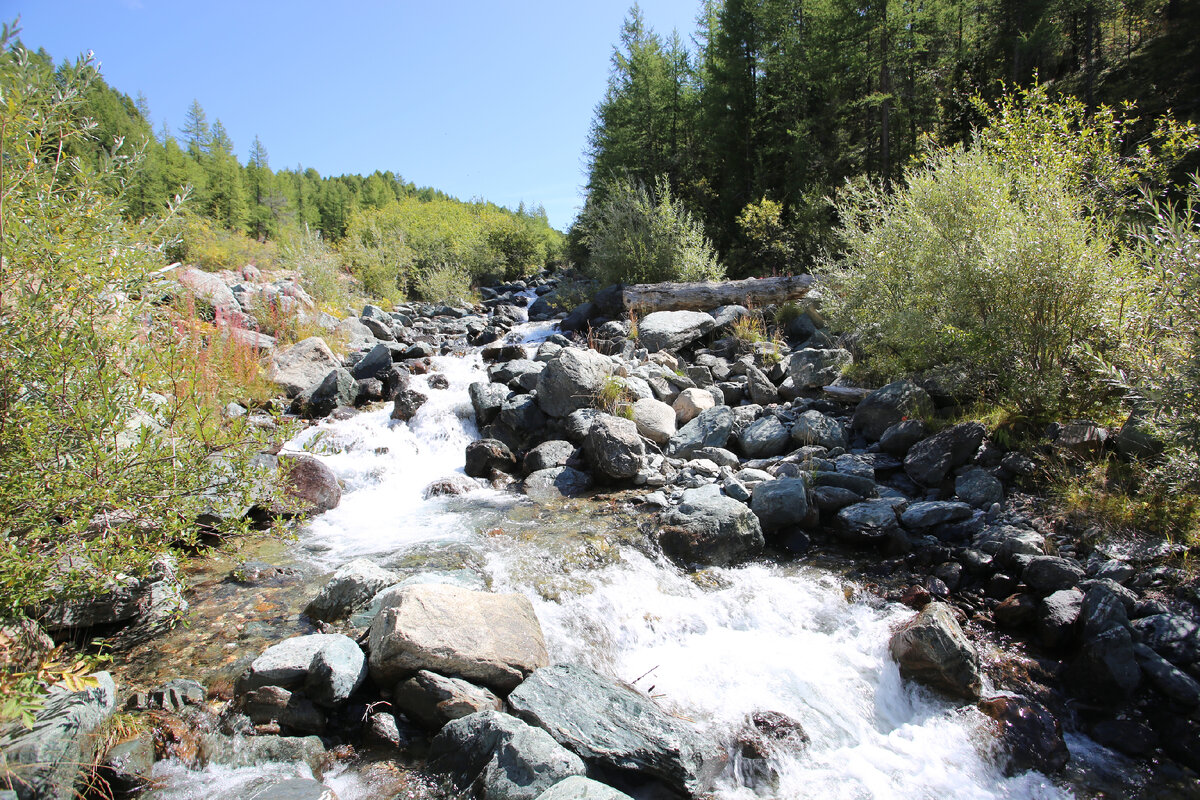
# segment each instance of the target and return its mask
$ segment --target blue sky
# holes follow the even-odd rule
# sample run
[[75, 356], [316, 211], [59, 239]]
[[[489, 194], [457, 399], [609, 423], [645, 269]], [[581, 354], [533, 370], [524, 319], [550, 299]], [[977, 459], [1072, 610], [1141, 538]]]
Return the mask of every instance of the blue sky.
[[[555, 228], [566, 229], [581, 203], [586, 139], [596, 104], [602, 99], [612, 51], [631, 0], [380, 2], [241, 2], [174, 0], [0, 0], [3, 19], [21, 16], [22, 40], [30, 48], [44, 47], [58, 62], [92, 49], [109, 84], [135, 98], [140, 90], [148, 99], [156, 129], [164, 121], [177, 131], [193, 98], [199, 100], [211, 121], [219, 117], [233, 138], [242, 162], [256, 133], [266, 145], [272, 167], [312, 166], [323, 175], [391, 170], [420, 185], [431, 185], [464, 199], [482, 198], [513, 207], [519, 202], [544, 204]], [[675, 27], [685, 39], [693, 33], [701, 0], [655, 0], [641, 4], [646, 21], [664, 37]]]

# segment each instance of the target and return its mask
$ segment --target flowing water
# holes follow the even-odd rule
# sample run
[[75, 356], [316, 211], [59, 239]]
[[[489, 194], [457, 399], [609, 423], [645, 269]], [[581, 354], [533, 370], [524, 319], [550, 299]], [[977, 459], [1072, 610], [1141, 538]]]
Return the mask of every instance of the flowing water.
[[[913, 612], [874, 598], [830, 571], [800, 565], [762, 563], [686, 574], [656, 553], [636, 524], [643, 519], [614, 499], [574, 500], [539, 506], [516, 494], [483, 489], [458, 497], [423, 498], [423, 488], [436, 479], [461, 473], [465, 446], [476, 434], [466, 387], [483, 377], [478, 354], [435, 359], [435, 368], [449, 379], [448, 389], [428, 389], [429, 399], [410, 424], [389, 420], [389, 407], [313, 426], [288, 445], [322, 457], [344, 483], [342, 505], [306, 524], [295, 542], [278, 545], [271, 557], [295, 570], [236, 596], [227, 582], [210, 581], [198, 602], [222, 601], [233, 606], [220, 632], [192, 630], [174, 645], [195, 662], [230, 678], [268, 643], [311, 630], [297, 613], [326, 574], [352, 558], [366, 557], [411, 577], [525, 594], [533, 603], [553, 662], [580, 662], [646, 690], [668, 709], [730, 747], [753, 712], [779, 712], [801, 722], [812, 742], [771, 756], [779, 786], [763, 796], [739, 784], [736, 756], [717, 786], [718, 798], [1056, 798], [1070, 794], [1037, 772], [1006, 778], [997, 766], [985, 718], [903, 682], [886, 651], [891, 628]], [[186, 773], [175, 764], [158, 768], [172, 798], [210, 797], [215, 790], [233, 797], [247, 781], [269, 769], [305, 773], [293, 766]], [[359, 777], [347, 772], [330, 778], [343, 800], [381, 796]], [[546, 337], [547, 326], [522, 326], [527, 341]]]

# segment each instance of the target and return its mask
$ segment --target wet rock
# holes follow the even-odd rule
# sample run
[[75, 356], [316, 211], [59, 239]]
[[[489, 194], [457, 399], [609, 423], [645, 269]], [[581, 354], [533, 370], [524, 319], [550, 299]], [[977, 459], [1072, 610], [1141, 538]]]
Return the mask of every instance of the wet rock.
[[515, 473], [517, 466], [517, 461], [511, 450], [501, 441], [494, 439], [480, 439], [467, 444], [464, 471], [469, 477], [491, 478], [494, 470], [507, 473]]
[[534, 670], [549, 663], [541, 628], [529, 600], [520, 595], [477, 592], [446, 584], [424, 584], [404, 587], [375, 618], [370, 627], [370, 673], [378, 684], [393, 684], [423, 669], [443, 674], [454, 675], [502, 692], [513, 688]]
[[447, 677], [422, 669], [411, 678], [399, 684], [393, 692], [393, 706], [410, 719], [426, 728], [438, 730], [450, 721], [484, 710], [502, 711], [503, 703], [499, 697], [487, 689], [460, 679]]
[[699, 339], [712, 330], [716, 324], [712, 316], [706, 313], [691, 311], [660, 311], [647, 314], [638, 321], [638, 342], [652, 354], [663, 350], [676, 350]]
[[285, 494], [296, 504], [294, 513], [304, 516], [316, 515], [335, 508], [340, 504], [341, 489], [335, 473], [322, 461], [314, 456], [303, 454], [280, 456], [278, 463], [285, 474], [283, 485]]
[[0, 768], [0, 783], [13, 786], [21, 800], [52, 798], [56, 800], [72, 800], [79, 796], [76, 787], [81, 785], [85, 767], [92, 762], [98, 740], [90, 735], [111, 716], [116, 707], [116, 687], [108, 672], [94, 673], [95, 686], [75, 692], [66, 691], [61, 685], [51, 687], [32, 727], [10, 726], [0, 735], [0, 753], [4, 754]]
[[300, 734], [319, 734], [325, 731], [327, 721], [326, 717], [308, 698], [278, 686], [269, 685], [246, 692], [241, 699], [241, 709], [251, 721], [257, 725], [278, 725], [280, 729]]
[[896, 540], [902, 533], [895, 509], [889, 500], [869, 500], [844, 507], [837, 513], [834, 530], [839, 539], [856, 546], [869, 545], [883, 545]]
[[316, 780], [304, 778], [291, 778], [280, 780], [272, 778], [250, 784], [244, 790], [246, 800], [338, 800], [338, 796], [332, 789]]
[[1089, 732], [1091, 737], [1098, 743], [1122, 753], [1137, 757], [1150, 755], [1158, 746], [1158, 737], [1152, 729], [1135, 721], [1118, 719], [1108, 719], [1093, 725]]
[[903, 525], [911, 529], [921, 529], [958, 521], [970, 518], [973, 512], [971, 507], [964, 503], [945, 501], [923, 501], [910, 504], [902, 513], [900, 518]]
[[406, 747], [411, 739], [402, 731], [393, 713], [383, 712], [376, 712], [369, 715], [363, 733], [364, 743], [389, 749], [400, 749]]
[[906, 381], [899, 381], [887, 385], [871, 393], [858, 404], [851, 422], [853, 428], [861, 431], [868, 441], [878, 441], [888, 428], [907, 419], [917, 419], [927, 417], [933, 413], [933, 404], [925, 390], [913, 383]]
[[544, 469], [529, 474], [524, 480], [524, 488], [527, 495], [538, 501], [547, 502], [566, 497], [578, 497], [592, 488], [592, 479], [588, 474], [570, 467], [563, 466]]
[[233, 737], [210, 733], [200, 736], [198, 758], [201, 765], [217, 765], [232, 768], [256, 767], [269, 762], [302, 763], [314, 770], [322, 769], [326, 756], [326, 749], [317, 736], [291, 737], [272, 735], [260, 735], [248, 737]]
[[687, 459], [692, 458], [698, 450], [707, 447], [719, 447], [724, 448], [728, 441], [733, 428], [734, 418], [732, 410], [727, 406], [717, 406], [703, 412], [676, 432], [669, 441], [666, 450], [666, 455], [676, 458]]
[[672, 403], [676, 424], [680, 426], [686, 425], [706, 410], [713, 408], [717, 403], [711, 392], [704, 389], [698, 388], [686, 388], [679, 393]]
[[633, 479], [645, 464], [645, 448], [634, 421], [604, 414], [595, 420], [584, 441], [584, 451], [589, 463], [598, 474], [612, 481], [621, 481]]
[[649, 698], [627, 685], [601, 675], [586, 667], [572, 664], [559, 664], [538, 670], [510, 694], [509, 703], [517, 716], [547, 731], [560, 743], [593, 764], [647, 773], [684, 792], [694, 795], [707, 789], [724, 765], [724, 755], [715, 743], [707, 741], [682, 720], [663, 711]]
[[1130, 623], [1125, 608], [1125, 604], [1119, 596], [1102, 584], [1094, 584], [1086, 589], [1080, 612], [1080, 626], [1082, 636], [1086, 639], [1115, 627], [1130, 628]]
[[752, 511], [766, 531], [776, 531], [787, 527], [803, 525], [808, 515], [808, 491], [804, 480], [799, 478], [783, 478], [760, 483], [754, 487], [751, 502]]
[[613, 369], [613, 362], [608, 358], [594, 351], [571, 347], [563, 349], [548, 362], [538, 377], [536, 389], [538, 403], [544, 412], [553, 417], [565, 417], [577, 410], [591, 406]]
[[911, 447], [927, 436], [927, 429], [924, 423], [918, 419], [905, 419], [890, 426], [883, 432], [879, 439], [879, 446], [881, 451], [899, 458], [903, 458]]
[[306, 390], [317, 385], [333, 370], [340, 366], [339, 361], [322, 337], [313, 336], [306, 339], [290, 347], [276, 351], [272, 354], [267, 378], [284, 390], [288, 397], [295, 397]]
[[801, 447], [811, 445], [823, 447], [831, 450], [837, 448], [845, 448], [846, 444], [845, 435], [841, 424], [838, 420], [814, 410], [809, 410], [800, 415], [791, 430], [791, 438], [796, 445]]
[[835, 512], [847, 506], [860, 502], [865, 499], [862, 495], [845, 488], [823, 485], [814, 487], [810, 493], [810, 501], [823, 512]]
[[1010, 775], [1030, 770], [1051, 774], [1060, 770], [1068, 763], [1070, 755], [1062, 735], [1061, 724], [1048, 709], [1033, 700], [1015, 695], [1001, 695], [980, 701], [979, 709], [997, 722], [998, 737], [1006, 757], [1005, 772]]
[[962, 501], [980, 509], [989, 509], [993, 504], [1003, 501], [1003, 486], [999, 480], [982, 468], [975, 467], [966, 470], [955, 479], [955, 493]]
[[489, 378], [494, 382], [505, 384], [511, 389], [526, 392], [533, 390], [536, 386], [538, 374], [545, 368], [545, 363], [531, 360], [522, 358], [495, 365], [488, 369]]
[[912, 446], [904, 460], [905, 471], [917, 484], [934, 487], [940, 485], [955, 468], [964, 465], [972, 458], [982, 442], [986, 430], [978, 422], [967, 422], [946, 429]]
[[[101, 765], [100, 773], [109, 789], [118, 793], [138, 793], [149, 787], [152, 780], [152, 771], [155, 760], [155, 745], [153, 735], [148, 731], [143, 731], [136, 735], [112, 745], [104, 755]], [[4, 794], [0, 792], [0, 799]]]
[[466, 476], [454, 475], [434, 481], [429, 484], [422, 493], [423, 499], [429, 499], [446, 496], [459, 496], [480, 488], [476, 481]]
[[536, 800], [634, 800], [630, 796], [597, 781], [579, 776], [571, 776], [555, 784], [536, 798]]
[[236, 690], [240, 694], [268, 686], [280, 687], [289, 689], [300, 688], [315, 702], [330, 707], [342, 704], [361, 686], [367, 675], [365, 658], [361, 649], [351, 638], [338, 634], [312, 634], [290, 638], [270, 647], [254, 661], [238, 679]]
[[534, 800], [546, 790], [568, 777], [584, 775], [585, 767], [579, 757], [563, 747], [544, 731], [528, 725], [517, 718], [495, 711], [482, 711], [450, 722], [435, 736], [431, 744], [429, 766], [436, 771], [448, 773], [458, 788], [482, 800]]
[[745, 504], [718, 493], [715, 489], [693, 489], [684, 491], [680, 505], [663, 514], [662, 521], [665, 526], [659, 533], [659, 542], [667, 555], [685, 563], [724, 566], [759, 555], [766, 544], [758, 518]]
[[1043, 555], [1035, 555], [1029, 559], [1022, 573], [1022, 581], [1033, 589], [1044, 594], [1077, 586], [1085, 573], [1083, 567], [1073, 559]]
[[1064, 589], [1050, 594], [1040, 604], [1036, 623], [1038, 638], [1045, 647], [1053, 649], [1063, 647], [1072, 640], [1082, 608], [1083, 593], [1076, 589]]
[[391, 419], [406, 422], [411, 421], [428, 399], [427, 395], [414, 389], [409, 388], [398, 391], [393, 399], [393, 408], [391, 414]]
[[365, 607], [380, 590], [397, 582], [396, 574], [383, 569], [367, 559], [355, 559], [339, 568], [311, 602], [305, 607], [304, 612], [310, 619], [331, 622], [345, 618], [361, 608]]
[[[818, 469], [813, 478], [814, 486], [821, 487], [835, 487], [849, 490], [863, 498], [874, 497], [879, 489], [874, 480], [857, 475]], [[895, 503], [890, 503], [895, 507]]]
[[832, 384], [841, 374], [844, 368], [852, 363], [853, 359], [849, 351], [842, 349], [827, 349], [805, 348], [792, 353], [787, 362], [787, 370], [796, 388], [816, 388]]
[[978, 652], [965, 636], [954, 616], [952, 608], [944, 603], [934, 601], [893, 635], [889, 644], [889, 650], [899, 666], [902, 677], [927, 685], [955, 697], [974, 700], [980, 696], [982, 675]]
[[507, 387], [493, 383], [475, 382], [468, 387], [468, 391], [478, 427], [482, 427], [491, 424], [497, 417], [505, 400], [510, 393]]
[[742, 785], [755, 789], [777, 787], [779, 776], [772, 764], [772, 759], [783, 754], [795, 754], [809, 744], [809, 737], [799, 722], [781, 713], [769, 711], [760, 711], [752, 714], [738, 735], [734, 745], [733, 765], [735, 774]]

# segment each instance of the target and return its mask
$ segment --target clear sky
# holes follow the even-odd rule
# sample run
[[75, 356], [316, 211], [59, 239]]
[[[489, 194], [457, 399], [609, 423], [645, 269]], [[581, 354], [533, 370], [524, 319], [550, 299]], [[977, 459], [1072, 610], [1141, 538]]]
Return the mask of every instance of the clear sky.
[[[177, 131], [193, 98], [199, 100], [211, 122], [219, 118], [230, 133], [243, 164], [256, 133], [267, 147], [272, 168], [311, 166], [324, 175], [390, 170], [419, 185], [430, 185], [463, 199], [481, 198], [514, 208], [520, 201], [544, 205], [554, 226], [565, 230], [581, 204], [587, 134], [609, 72], [612, 51], [631, 0], [494, 0], [291, 2], [245, 0], [0, 0], [0, 13], [6, 21], [21, 15], [22, 41], [33, 50], [43, 46], [59, 62], [92, 49], [109, 84], [132, 97], [145, 93], [156, 131], [164, 121]], [[641, 7], [648, 24], [665, 37], [675, 28], [686, 40], [693, 32], [701, 0], [645, 0]]]

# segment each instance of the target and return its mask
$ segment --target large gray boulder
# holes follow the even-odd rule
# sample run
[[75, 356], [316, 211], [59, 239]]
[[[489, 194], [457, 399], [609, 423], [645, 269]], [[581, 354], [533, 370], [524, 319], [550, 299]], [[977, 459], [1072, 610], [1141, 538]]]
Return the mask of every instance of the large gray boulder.
[[591, 406], [613, 370], [613, 362], [607, 357], [595, 351], [569, 347], [562, 350], [548, 362], [538, 377], [536, 386], [538, 403], [544, 412], [554, 417], [565, 417], [577, 410]]
[[584, 451], [590, 464], [596, 473], [611, 481], [626, 481], [636, 476], [645, 462], [645, 447], [635, 424], [632, 420], [605, 415], [596, 420], [589, 430], [584, 441]]
[[375, 595], [384, 588], [393, 584], [399, 580], [396, 574], [382, 568], [367, 559], [355, 559], [339, 568], [305, 608], [304, 613], [312, 619], [328, 622], [340, 620], [367, 606]]
[[667, 555], [688, 564], [727, 566], [738, 561], [758, 555], [764, 548], [765, 542], [758, 518], [745, 504], [723, 495], [714, 487], [701, 489], [689, 489], [684, 492], [680, 505], [662, 514], [664, 527], [660, 532], [660, 544]]
[[630, 796], [604, 784], [588, 778], [577, 776], [572, 776], [554, 785], [539, 796], [536, 800], [634, 800]]
[[787, 364], [787, 371], [797, 389], [822, 387], [833, 383], [841, 374], [844, 368], [851, 364], [853, 359], [849, 351], [842, 349], [824, 349], [806, 348], [792, 353]]
[[868, 440], [873, 441], [879, 440], [886, 430], [893, 425], [906, 419], [919, 419], [931, 415], [934, 407], [929, 395], [920, 387], [908, 381], [898, 381], [876, 390], [859, 402], [852, 419], [852, 427], [861, 431]]
[[287, 689], [302, 689], [313, 702], [328, 707], [333, 707], [345, 702], [361, 685], [367, 675], [365, 657], [360, 647], [349, 637], [339, 634], [312, 634], [290, 638], [270, 647], [254, 660], [238, 679], [236, 688], [239, 695], [269, 686]]
[[1075, 559], [1045, 555], [1034, 555], [1027, 563], [1022, 573], [1022, 581], [1036, 591], [1045, 594], [1074, 587], [1083, 579], [1085, 572], [1082, 566]]
[[275, 351], [272, 355], [267, 378], [283, 389], [289, 397], [294, 397], [304, 391], [317, 385], [332, 370], [340, 366], [340, 362], [323, 338], [314, 336], [306, 339], [290, 347]]
[[769, 532], [803, 524], [808, 514], [808, 490], [804, 480], [799, 478], [781, 478], [770, 481], [765, 481], [756, 485], [753, 490], [750, 506], [763, 528]]
[[378, 684], [393, 684], [425, 669], [445, 675], [457, 676], [501, 692], [511, 690], [536, 669], [550, 663], [542, 631], [529, 600], [522, 595], [481, 592], [446, 584], [423, 584], [403, 587], [371, 623], [369, 642], [371, 675]]
[[335, 408], [353, 405], [358, 395], [358, 382], [349, 371], [341, 367], [337, 367], [329, 372], [308, 396], [306, 402], [302, 404], [305, 415], [310, 418], [321, 418], [329, 415]]
[[766, 416], [753, 422], [742, 431], [738, 437], [738, 443], [743, 456], [752, 459], [767, 458], [782, 454], [787, 451], [791, 437], [789, 430], [775, 416]]
[[370, 379], [387, 370], [392, 366], [393, 361], [391, 348], [381, 343], [372, 348], [352, 367], [351, 372], [356, 380]]
[[510, 393], [509, 389], [502, 384], [478, 382], [472, 384], [467, 388], [478, 427], [482, 427], [491, 424], [499, 414], [504, 402]]
[[232, 290], [217, 275], [192, 267], [185, 267], [178, 275], [178, 280], [198, 299], [210, 304], [219, 315], [241, 314], [242, 308]]
[[566, 466], [542, 469], [531, 473], [524, 479], [524, 488], [527, 495], [536, 501], [543, 502], [552, 502], [565, 497], [575, 497], [584, 493], [592, 487], [592, 479], [588, 473]]
[[568, 777], [584, 775], [585, 767], [581, 759], [558, 743], [546, 732], [507, 714], [486, 710], [451, 721], [432, 739], [428, 766], [435, 771], [448, 773], [457, 787], [468, 796], [485, 800], [534, 800], [546, 790]]
[[433, 730], [440, 730], [447, 722], [478, 712], [488, 710], [501, 711], [503, 706], [501, 699], [489, 690], [460, 679], [447, 677], [423, 669], [407, 680], [400, 683], [393, 692], [392, 705], [416, 723]]
[[730, 407], [722, 405], [705, 410], [677, 431], [669, 440], [666, 450], [667, 455], [675, 458], [688, 459], [694, 457], [699, 450], [708, 447], [724, 448], [728, 441], [734, 425], [734, 414]]
[[964, 520], [970, 518], [974, 510], [966, 503], [946, 501], [921, 501], [910, 504], [901, 514], [900, 520], [904, 526], [911, 529], [918, 529], [931, 528], [942, 524]]
[[955, 494], [963, 501], [977, 508], [986, 510], [994, 504], [1003, 500], [1003, 486], [1001, 481], [980, 467], [972, 467], [965, 470], [955, 479]]
[[651, 353], [667, 350], [675, 350], [697, 340], [712, 330], [716, 324], [712, 316], [706, 313], [691, 311], [658, 311], [649, 314], [639, 320], [638, 325], [639, 343]]
[[82, 795], [75, 789], [83, 777], [83, 769], [92, 762], [98, 742], [91, 734], [112, 715], [116, 705], [116, 686], [107, 672], [93, 674], [94, 686], [73, 693], [55, 685], [50, 690], [32, 728], [27, 729], [19, 725], [10, 726], [0, 737], [0, 785], [10, 785], [20, 800], [74, 800]]
[[819, 446], [829, 449], [846, 448], [846, 440], [841, 422], [834, 418], [815, 410], [810, 410], [802, 413], [792, 427], [790, 436], [797, 446]]
[[957, 698], [976, 700], [981, 696], [982, 674], [978, 652], [965, 636], [949, 605], [934, 601], [894, 634], [889, 643], [889, 650], [899, 666], [902, 676], [939, 690]]
[[559, 664], [538, 670], [510, 694], [508, 702], [517, 716], [547, 731], [560, 743], [581, 756], [585, 761], [606, 767], [644, 772], [687, 794], [695, 795], [708, 789], [724, 765], [725, 757], [720, 746], [703, 738], [680, 718], [666, 713], [651, 699], [630, 686], [599, 674], [587, 667], [571, 664]]
[[954, 469], [967, 463], [976, 454], [986, 432], [982, 424], [975, 422], [966, 422], [946, 429], [918, 443], [910, 448], [904, 460], [904, 469], [912, 480], [919, 484], [932, 487], [940, 485]]

